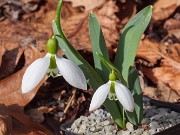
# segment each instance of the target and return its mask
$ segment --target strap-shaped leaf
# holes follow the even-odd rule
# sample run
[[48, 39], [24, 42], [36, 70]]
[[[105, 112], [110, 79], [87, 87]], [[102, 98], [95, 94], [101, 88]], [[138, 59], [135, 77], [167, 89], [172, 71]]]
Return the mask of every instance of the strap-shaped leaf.
[[89, 23], [90, 37], [92, 45], [92, 49], [94, 61], [95, 68], [98, 73], [105, 82], [109, 81], [108, 80], [109, 71], [108, 70], [105, 66], [100, 60], [96, 54], [96, 52], [100, 53], [101, 55], [109, 61], [109, 58], [107, 49], [106, 45], [102, 31], [102, 30], [98, 21], [94, 13], [92, 11], [89, 16]]
[[121, 73], [119, 71], [112, 63], [107, 60], [106, 61], [106, 57], [105, 59], [101, 54], [100, 55], [97, 51], [96, 54], [101, 61], [110, 71], [114, 70], [116, 74], [118, 79], [125, 85], [126, 85], [126, 83], [123, 78]]
[[135, 108], [134, 112], [130, 113], [132, 112], [126, 112], [128, 118], [130, 122], [134, 124], [135, 125], [140, 125], [142, 120], [143, 105], [142, 94], [142, 93], [139, 81], [138, 74], [137, 70], [133, 67], [131, 67], [129, 68], [128, 83], [128, 88], [132, 90], [133, 91], [133, 95], [135, 103]]
[[152, 13], [152, 6], [147, 6], [149, 7], [146, 7], [135, 15], [126, 25], [123, 30], [121, 36], [120, 34], [120, 39], [118, 44], [117, 51], [115, 59], [115, 65], [121, 72], [126, 82], [128, 78], [129, 67], [132, 66], [133, 66], [135, 57], [136, 55], [137, 48], [142, 35], [150, 21]]
[[[57, 35], [56, 37], [58, 41], [58, 43], [60, 47], [66, 56], [66, 57], [79, 66], [84, 73], [86, 77], [88, 84], [95, 90], [99, 87], [104, 83], [103, 81], [97, 73], [87, 61], [77, 52], [69, 42], [63, 32], [61, 28], [60, 21], [60, 13], [62, 5], [62, 0], [59, 0], [59, 2], [57, 8], [57, 12], [56, 21], [54, 21], [52, 25], [53, 29], [55, 35]], [[115, 101], [111, 101], [108, 99], [107, 99], [104, 104], [104, 105], [106, 108], [111, 114], [113, 118], [116, 123], [117, 124], [121, 127], [123, 127], [124, 126], [122, 122], [122, 118], [117, 106], [116, 102]]]

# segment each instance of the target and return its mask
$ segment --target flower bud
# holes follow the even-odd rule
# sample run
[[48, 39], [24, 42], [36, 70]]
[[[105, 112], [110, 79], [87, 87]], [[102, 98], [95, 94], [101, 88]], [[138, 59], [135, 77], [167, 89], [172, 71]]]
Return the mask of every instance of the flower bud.
[[54, 36], [48, 40], [46, 46], [46, 50], [47, 48], [48, 53], [53, 54], [57, 54], [58, 48], [58, 41], [57, 40]]
[[112, 70], [112, 71], [109, 75], [109, 80], [112, 81], [116, 81], [117, 79], [116, 75], [114, 70]]

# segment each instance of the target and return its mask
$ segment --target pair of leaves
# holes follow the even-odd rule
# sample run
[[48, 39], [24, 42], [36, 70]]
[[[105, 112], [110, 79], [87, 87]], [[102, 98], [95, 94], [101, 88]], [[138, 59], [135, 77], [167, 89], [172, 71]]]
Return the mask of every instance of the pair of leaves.
[[[97, 19], [93, 13], [90, 14], [89, 24], [90, 26], [90, 35], [92, 44], [94, 61], [96, 70], [104, 81], [108, 78], [109, 72], [107, 72], [107, 68], [104, 67], [104, 65], [110, 69], [116, 71], [118, 79], [120, 79], [122, 83], [126, 85], [127, 83], [128, 88], [132, 90], [133, 96], [135, 100], [135, 108], [134, 112], [130, 113], [131, 112], [126, 112], [129, 121], [135, 125], [139, 125], [141, 123], [142, 117], [142, 112], [143, 108], [142, 101], [142, 94], [139, 82], [138, 75], [137, 71], [132, 67], [130, 66], [133, 66], [136, 53], [139, 42], [142, 35], [150, 21], [152, 13], [152, 6], [148, 6], [141, 11], [127, 23], [122, 32], [118, 45], [115, 61], [115, 66], [112, 65], [109, 61], [109, 59], [106, 46], [100, 25]], [[120, 108], [121, 115], [123, 114], [123, 110], [121, 109]], [[100, 53], [97, 56], [96, 52]], [[120, 105], [117, 105], [117, 109], [118, 107]]]

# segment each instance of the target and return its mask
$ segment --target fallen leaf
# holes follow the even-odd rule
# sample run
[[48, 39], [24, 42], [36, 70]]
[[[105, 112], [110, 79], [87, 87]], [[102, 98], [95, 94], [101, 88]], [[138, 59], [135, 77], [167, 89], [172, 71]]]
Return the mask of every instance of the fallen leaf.
[[117, 11], [116, 14], [120, 20], [120, 26], [119, 26], [121, 30], [122, 30], [125, 25], [129, 20], [131, 18], [137, 13], [137, 7], [135, 3], [133, 2], [135, 1], [127, 1], [123, 2], [121, 1], [117, 1], [117, 5], [119, 9], [118, 13]]
[[53, 133], [51, 132], [43, 126], [37, 123], [32, 121], [29, 117], [30, 116], [25, 115], [24, 112], [23, 108], [17, 105], [12, 105], [8, 107], [9, 110], [11, 115], [13, 116], [13, 134], [11, 135], [21, 135], [19, 134], [26, 135], [52, 135]]
[[152, 18], [156, 21], [159, 21], [167, 19], [170, 15], [171, 16], [178, 7], [180, 5], [180, 1], [178, 0], [158, 0], [154, 5]]
[[14, 49], [9, 51], [5, 51], [4, 55], [2, 56], [2, 60], [0, 70], [0, 79], [1, 79], [13, 73], [21, 56], [23, 52], [22, 48], [14, 48]]
[[166, 20], [164, 24], [164, 29], [168, 32], [168, 36], [167, 34], [166, 38], [170, 37], [174, 37], [178, 40], [174, 42], [179, 42], [180, 40], [180, 31], [179, 33], [180, 29], [180, 20], [178, 19], [171, 19], [173, 18]]
[[10, 135], [12, 132], [12, 120], [7, 107], [3, 104], [0, 104], [0, 134], [3, 135]]
[[[42, 51], [46, 50], [45, 49], [46, 42], [52, 34], [51, 22], [48, 26], [47, 24], [45, 25], [41, 23], [37, 22], [16, 22], [12, 23], [12, 22], [8, 20], [4, 20], [6, 21], [1, 22], [0, 21], [1, 25], [0, 33], [2, 33], [0, 36], [0, 41], [3, 47], [7, 50], [12, 50], [15, 48], [21, 47], [25, 45], [31, 45], [35, 46], [38, 50]], [[32, 40], [30, 41], [26, 42], [23, 40]], [[9, 27], [10, 26], [12, 27]], [[23, 43], [24, 42], [26, 43]]]
[[86, 11], [88, 11], [99, 7], [103, 5], [101, 4], [103, 4], [107, 1], [105, 0], [89, 0], [91, 1], [83, 0], [63, 0], [66, 2], [71, 2], [73, 7], [84, 7]]
[[36, 109], [30, 109], [25, 111], [25, 112], [33, 121], [38, 123], [42, 123], [44, 120], [43, 112], [35, 108]]
[[152, 42], [148, 40], [143, 40], [141, 41], [140, 42], [140, 43], [138, 47], [138, 50], [136, 56], [138, 58], [138, 62], [139, 62], [144, 65], [149, 66], [155, 66], [153, 65], [157, 64], [158, 60], [162, 59], [160, 58], [162, 57], [158, 54], [154, 52], [158, 52], [162, 49], [159, 48], [159, 44], [156, 42]]
[[0, 42], [0, 67], [1, 69], [2, 57], [4, 55], [5, 51], [5, 49], [3, 45], [2, 46], [2, 42]]
[[169, 87], [165, 84], [161, 82], [160, 81], [157, 85], [157, 89], [159, 90], [156, 91], [156, 95], [158, 99], [162, 101], [175, 102], [179, 102], [180, 100], [179, 96], [176, 91], [174, 91]]
[[173, 18], [166, 20], [164, 24], [164, 29], [169, 30], [173, 29], [177, 29], [180, 28], [180, 20], [176, 19], [171, 19]]
[[[164, 97], [160, 99], [172, 102], [179, 101], [180, 91], [180, 84], [178, 83], [180, 79], [180, 54], [179, 52], [180, 48], [180, 44], [175, 44], [170, 46], [161, 44], [156, 43], [158, 42], [153, 42], [145, 39], [145, 40], [140, 43], [137, 54], [137, 59], [139, 59], [142, 61], [145, 61], [145, 65], [143, 62], [141, 62], [142, 66], [141, 68], [144, 75], [148, 78], [155, 84], [157, 85], [162, 84], [170, 88], [169, 93], [174, 93], [172, 94], [168, 94], [169, 95], [170, 95], [167, 99], [167, 94], [168, 91], [166, 93], [161, 90], [163, 92], [161, 93], [156, 93], [162, 96], [160, 97]], [[139, 60], [137, 60], [138, 63]], [[159, 91], [159, 89], [156, 90]]]
[[[20, 106], [24, 106], [28, 104], [32, 99], [35, 95], [39, 88], [46, 79], [46, 78], [43, 79], [35, 89], [30, 92], [26, 93], [27, 94], [22, 94], [21, 89], [21, 83], [23, 75], [28, 65], [33, 61], [42, 55], [38, 50], [33, 47], [27, 47], [25, 50], [24, 55], [25, 53], [25, 59], [27, 64], [24, 64], [27, 66], [25, 67], [19, 71], [1, 80], [0, 81], [0, 90], [1, 88], [0, 95], [1, 97], [0, 102], [8, 106], [14, 104], [16, 104]], [[11, 99], [13, 100], [8, 100]]]
[[[88, 14], [86, 11], [85, 13], [83, 12], [84, 13], [71, 14], [71, 16], [63, 18], [63, 16], [61, 22], [65, 33], [73, 46], [78, 50], [86, 50], [91, 52], [92, 49], [89, 36], [88, 19]], [[113, 44], [114, 45], [118, 43], [115, 41], [117, 41], [119, 37], [119, 33], [116, 27], [116, 25], [119, 21], [119, 20], [115, 14], [118, 10], [118, 8], [115, 2], [115, 1], [110, 0], [103, 4], [103, 6], [97, 10], [94, 11], [101, 25], [106, 41], [106, 42], [108, 49], [111, 49]], [[63, 14], [65, 12], [62, 12], [62, 16]]]
[[25, 47], [24, 51], [25, 63], [25, 67], [13, 74], [1, 80], [0, 81], [0, 90], [1, 88], [0, 95], [1, 96], [0, 103], [2, 103], [9, 107], [8, 108], [10, 113], [13, 118], [13, 135], [17, 135], [21, 134], [26, 135], [51, 135], [52, 133], [45, 128], [39, 124], [35, 122], [32, 122], [30, 118], [26, 115], [24, 113], [24, 109], [23, 111], [24, 106], [28, 104], [33, 98], [36, 94], [40, 86], [44, 83], [47, 78], [46, 77], [40, 82], [36, 88], [30, 92], [26, 93], [27, 94], [22, 94], [21, 89], [21, 83], [23, 75], [28, 65], [33, 61], [43, 55], [43, 54], [38, 51], [34, 46], [23, 46]]

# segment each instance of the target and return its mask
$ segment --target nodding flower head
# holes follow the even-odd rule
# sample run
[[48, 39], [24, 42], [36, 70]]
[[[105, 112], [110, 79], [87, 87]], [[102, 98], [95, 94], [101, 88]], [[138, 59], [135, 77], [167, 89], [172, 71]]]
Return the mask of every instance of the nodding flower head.
[[46, 46], [48, 53], [42, 58], [40, 58], [34, 61], [26, 70], [23, 76], [22, 83], [22, 93], [25, 93], [30, 91], [35, 88], [42, 79], [47, 72], [48, 77], [49, 76], [56, 77], [62, 75], [67, 82], [71, 85], [77, 88], [79, 88], [85, 90], [87, 89], [87, 86], [86, 79], [83, 72], [82, 71], [79, 67], [69, 60], [62, 57], [57, 54], [58, 48], [58, 43], [55, 37], [53, 37], [49, 39]]
[[109, 76], [109, 81], [105, 84], [101, 85], [95, 92], [92, 98], [90, 105], [89, 111], [91, 111], [95, 110], [101, 106], [107, 97], [111, 100], [119, 100], [119, 101], [122, 105], [127, 111], [132, 112], [134, 111], [134, 100], [132, 95], [128, 88], [121, 83], [121, 82], [117, 80], [116, 75], [114, 71], [111, 72]]

